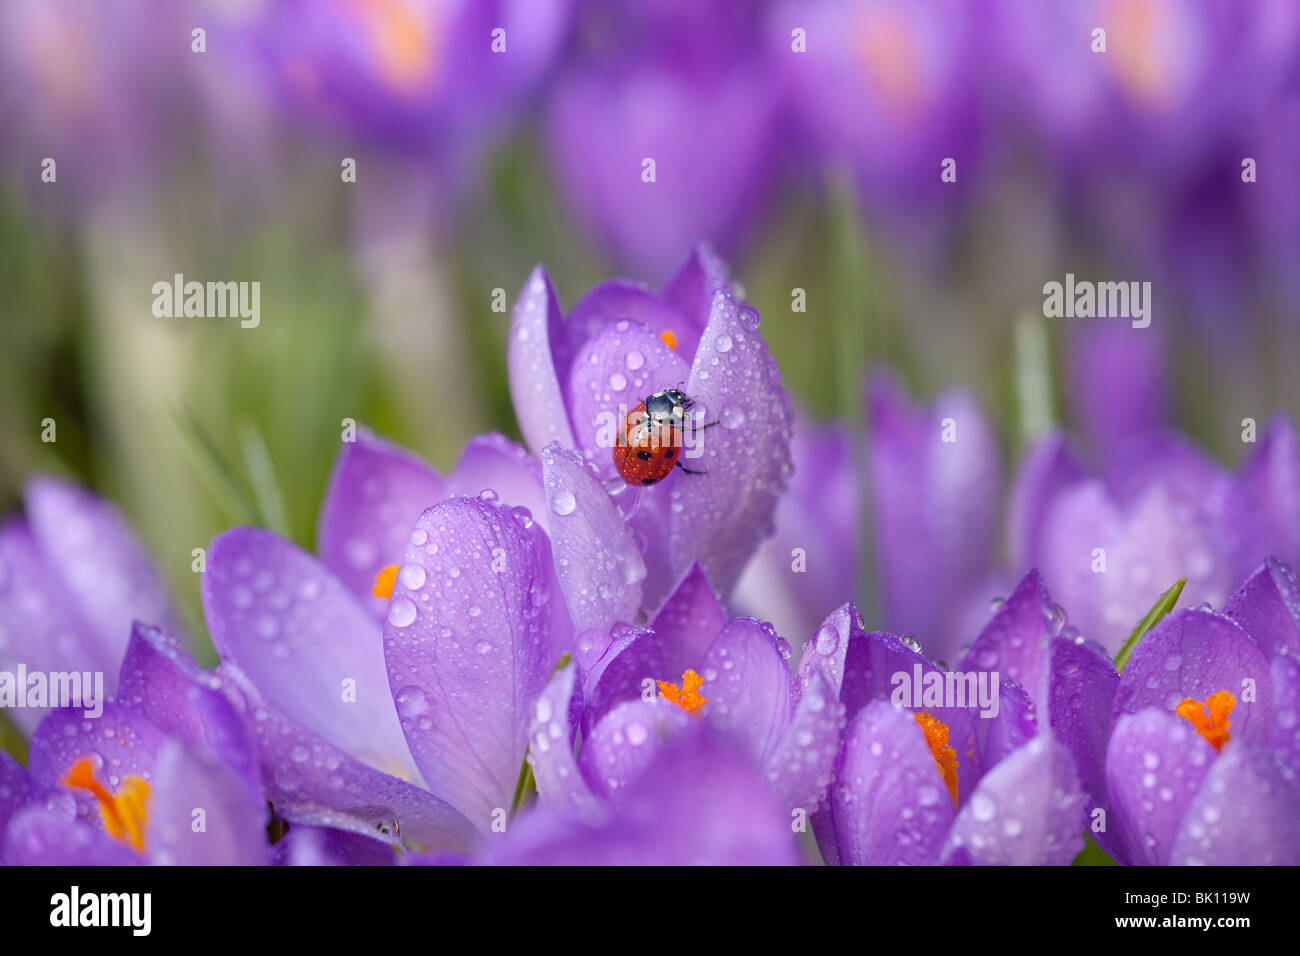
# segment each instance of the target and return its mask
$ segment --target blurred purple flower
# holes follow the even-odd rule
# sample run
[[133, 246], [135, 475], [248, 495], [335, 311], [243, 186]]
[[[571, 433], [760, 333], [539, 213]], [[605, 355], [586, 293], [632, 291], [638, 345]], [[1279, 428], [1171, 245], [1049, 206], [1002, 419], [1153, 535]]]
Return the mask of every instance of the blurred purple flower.
[[[548, 143], [555, 173], [580, 219], [614, 261], [653, 277], [664, 276], [690, 244], [707, 236], [732, 255], [761, 209], [777, 165], [783, 134], [778, 120], [775, 85], [762, 51], [760, 5], [732, 0], [633, 0], [616, 5], [589, 3], [578, 49], [559, 79], [546, 119]], [[654, 181], [646, 181], [645, 161], [654, 161]]]
[[[44, 477], [29, 480], [25, 493], [26, 513], [0, 524], [0, 670], [12, 673], [21, 665], [30, 673], [99, 671], [104, 674], [104, 694], [111, 696], [116, 690], [116, 676], [135, 620], [149, 621], [176, 635], [181, 633], [164, 582], [126, 520], [110, 503], [64, 480]], [[31, 732], [48, 710], [22, 707], [7, 712], [21, 729]]]
[[[659, 294], [628, 280], [611, 280], [595, 287], [563, 318], [549, 279], [540, 265], [530, 276], [515, 306], [510, 333], [508, 368], [515, 413], [527, 445], [538, 454], [551, 442], [581, 452], [617, 491], [641, 497], [628, 521], [644, 554], [643, 606], [654, 607], [692, 564], [698, 561], [723, 596], [729, 592], [757, 546], [771, 532], [773, 513], [789, 478], [790, 407], [777, 367], [758, 329], [758, 313], [737, 299], [724, 266], [706, 245], [694, 252]], [[655, 488], [629, 490], [615, 472], [612, 459], [613, 427], [620, 405], [629, 410], [658, 389], [680, 387], [696, 401], [695, 411], [720, 424], [696, 433], [700, 457], [682, 456], [703, 475], [674, 475]], [[545, 480], [551, 514], [567, 516], [579, 489], [565, 487], [562, 476], [551, 474]], [[598, 483], [584, 481], [597, 499], [609, 497]]]
[[1103, 477], [1089, 477], [1059, 435], [1046, 435], [1029, 451], [1021, 465], [1012, 499], [1012, 565], [1018, 568], [1038, 566], [1080, 631], [1113, 654], [1158, 595], [1177, 578], [1186, 577], [1185, 601], [1222, 606], [1235, 582], [1267, 556], [1293, 562], [1300, 560], [1296, 537], [1287, 521], [1300, 507], [1300, 477], [1296, 435], [1285, 418], [1272, 422], [1262, 441], [1236, 477], [1222, 470], [1201, 451], [1175, 435], [1153, 435], [1119, 449]]

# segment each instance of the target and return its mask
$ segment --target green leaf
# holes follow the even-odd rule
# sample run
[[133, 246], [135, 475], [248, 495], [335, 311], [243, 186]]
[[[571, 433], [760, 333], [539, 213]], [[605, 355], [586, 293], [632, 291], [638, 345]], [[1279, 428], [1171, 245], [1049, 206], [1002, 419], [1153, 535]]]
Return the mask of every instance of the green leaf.
[[1173, 609], [1186, 583], [1186, 578], [1180, 578], [1167, 590], [1160, 597], [1139, 623], [1121, 648], [1115, 658], [1116, 670], [1122, 673], [1133, 651], [1142, 638], [1167, 614]]
[[1084, 832], [1085, 846], [1071, 863], [1075, 866], [1114, 866], [1118, 864], [1099, 846], [1087, 831]]
[[291, 539], [283, 498], [276, 480], [268, 448], [258, 428], [249, 420], [240, 423], [238, 431], [241, 449], [263, 526], [286, 539]]
[[186, 409], [174, 411], [173, 416], [185, 450], [201, 480], [226, 514], [227, 520], [239, 524], [255, 522], [256, 508], [248, 496], [243, 482], [218, 446], [193, 414]]

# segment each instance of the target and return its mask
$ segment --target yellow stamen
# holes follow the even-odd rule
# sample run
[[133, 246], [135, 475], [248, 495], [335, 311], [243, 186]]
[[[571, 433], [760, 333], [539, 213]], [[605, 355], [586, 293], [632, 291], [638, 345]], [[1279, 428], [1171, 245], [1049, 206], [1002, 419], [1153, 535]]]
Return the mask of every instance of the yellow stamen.
[[957, 805], [958, 763], [954, 748], [948, 744], [949, 728], [943, 723], [927, 712], [920, 712], [913, 715], [924, 734], [926, 742], [945, 783], [955, 806]]
[[376, 576], [372, 592], [375, 597], [386, 600], [390, 598], [395, 582], [399, 566], [393, 565], [383, 568]]
[[1191, 698], [1184, 699], [1176, 708], [1176, 713], [1192, 723], [1200, 735], [1218, 751], [1230, 738], [1229, 730], [1231, 723], [1229, 716], [1235, 705], [1235, 697], [1225, 689], [1208, 696], [1203, 707], [1201, 703]]
[[661, 697], [677, 705], [689, 714], [693, 714], [708, 703], [708, 699], [698, 693], [704, 681], [693, 669], [687, 669], [683, 675], [681, 689], [671, 682], [663, 681], [657, 682]]
[[670, 330], [666, 329], [660, 333], [660, 339], [671, 349], [676, 350], [677, 346], [677, 342], [675, 334]]
[[105, 827], [111, 836], [139, 851], [143, 850], [144, 834], [147, 824], [147, 803], [150, 791], [149, 784], [139, 776], [129, 776], [124, 779], [122, 787], [114, 795], [95, 779], [92, 762], [88, 756], [77, 760], [61, 782], [68, 787], [87, 790], [98, 800]]

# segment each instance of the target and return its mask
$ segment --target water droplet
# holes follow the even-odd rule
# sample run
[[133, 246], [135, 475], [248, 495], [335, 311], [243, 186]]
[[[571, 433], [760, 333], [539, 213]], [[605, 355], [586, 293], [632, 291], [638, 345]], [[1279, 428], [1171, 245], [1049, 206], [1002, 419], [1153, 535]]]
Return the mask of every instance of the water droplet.
[[414, 603], [405, 597], [400, 596], [394, 598], [389, 605], [387, 616], [388, 622], [396, 627], [403, 628], [409, 626], [415, 619], [417, 611]]
[[573, 513], [576, 507], [576, 501], [575, 497], [571, 492], [565, 491], [561, 491], [554, 496], [551, 502], [551, 508], [554, 513], [559, 516], [566, 516]]
[[426, 583], [426, 573], [423, 567], [417, 564], [403, 565], [399, 573], [399, 578], [403, 586], [410, 590], [419, 590]]
[[643, 354], [637, 350], [629, 350], [626, 355], [625, 359], [627, 368], [634, 371], [639, 369], [644, 365], [645, 359]]
[[730, 335], [722, 332], [717, 338], [715, 343], [717, 351], [726, 353], [731, 350], [733, 344]]

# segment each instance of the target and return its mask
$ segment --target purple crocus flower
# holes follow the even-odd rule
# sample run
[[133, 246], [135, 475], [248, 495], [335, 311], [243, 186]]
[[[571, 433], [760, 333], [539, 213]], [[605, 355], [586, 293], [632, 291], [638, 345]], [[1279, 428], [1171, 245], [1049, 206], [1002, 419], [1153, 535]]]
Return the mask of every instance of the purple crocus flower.
[[972, 704], [959, 698], [914, 696], [922, 685], [960, 684], [909, 644], [886, 632], [865, 633], [851, 604], [828, 617], [801, 660], [801, 678], [822, 672], [849, 717], [828, 798], [812, 821], [826, 861], [848, 863], [1068, 864], [1083, 846], [1084, 799], [1071, 751], [1038, 715], [1031, 697], [996, 671], [982, 671], [986, 689], [998, 686], [997, 713], [981, 707], [993, 698]]
[[[642, 605], [653, 608], [694, 562], [699, 562], [721, 594], [727, 595], [759, 542], [770, 533], [776, 503], [786, 486], [789, 470], [790, 407], [777, 367], [758, 329], [758, 314], [734, 295], [724, 266], [706, 245], [697, 248], [659, 294], [628, 280], [613, 280], [594, 287], [564, 318], [548, 277], [540, 265], [528, 279], [514, 308], [508, 354], [510, 388], [517, 418], [526, 443], [537, 454], [552, 442], [581, 452], [613, 488], [641, 497], [627, 523], [639, 537], [645, 565]], [[717, 426], [691, 432], [697, 447], [682, 450], [686, 465], [705, 474], [674, 474], [654, 489], [627, 491], [611, 460], [619, 409], [629, 410], [655, 391], [676, 386], [695, 400], [694, 412]], [[572, 489], [560, 488], [547, 481], [551, 513], [565, 515], [574, 500]]]
[[[559, 670], [538, 702], [530, 729], [530, 759], [543, 803], [591, 822], [607, 819], [611, 809], [669, 743], [700, 721], [727, 738], [749, 761], [777, 807], [809, 813], [826, 789], [839, 737], [840, 709], [820, 673], [797, 685], [789, 667], [790, 647], [770, 625], [748, 618], [729, 619], [698, 564], [689, 570], [647, 626], [586, 631], [577, 638], [574, 663]], [[582, 749], [574, 756], [572, 743], [579, 727], [583, 733]]]
[[617, 5], [590, 4], [578, 48], [559, 77], [546, 118], [548, 144], [555, 171], [580, 219], [613, 259], [651, 277], [665, 276], [684, 248], [702, 236], [712, 237], [730, 255], [761, 207], [782, 141], [775, 84], [763, 56], [757, 5], [731, 0], [698, 3], [687, 0], [631, 0]]
[[[30, 479], [25, 490], [26, 513], [0, 524], [0, 671], [16, 674], [21, 666], [28, 673], [101, 672], [105, 696], [116, 692], [117, 675], [134, 619], [152, 621], [172, 634], [181, 634], [161, 577], [123, 516], [108, 502], [64, 480], [46, 477]], [[48, 710], [43, 707], [20, 707], [6, 711], [20, 728], [30, 733]]]
[[245, 25], [253, 42], [262, 52], [267, 70], [279, 94], [300, 113], [319, 124], [405, 148], [447, 150], [450, 138], [476, 129], [531, 90], [550, 63], [566, 35], [571, 4], [568, 0], [457, 2], [453, 0], [375, 0], [371, 2], [276, 0], [264, 5]]
[[1143, 864], [1300, 864], [1300, 782], [1300, 736], [1297, 732], [1296, 692], [1300, 675], [1300, 589], [1292, 572], [1272, 559], [1257, 570], [1220, 613], [1204, 606], [1170, 614], [1140, 641], [1108, 698], [1097, 683], [1088, 692], [1111, 704], [1106, 718], [1079, 727], [1095, 741], [1105, 741], [1104, 766], [1111, 853], [1122, 861]]
[[[777, 5], [768, 19], [770, 59], [785, 88], [789, 121], [798, 125], [814, 148], [814, 158], [824, 166], [849, 162], [864, 200], [887, 216], [892, 226], [922, 239], [938, 213], [951, 207], [951, 189], [965, 193], [967, 184], [978, 180], [983, 131], [979, 105], [979, 72], [987, 68], [982, 50], [983, 6], [954, 0], [922, 4], [891, 0], [817, 0]], [[949, 183], [940, 182], [941, 163], [954, 159], [956, 179]]]
[[54, 710], [43, 719], [32, 737], [26, 773], [7, 758], [0, 760], [0, 860], [11, 865], [129, 865], [134, 864], [249, 865], [269, 862], [265, 825], [266, 813], [251, 738], [217, 677], [200, 669], [176, 641], [155, 628], [135, 624], [122, 664], [116, 700], [106, 703], [98, 716], [74, 706]]

